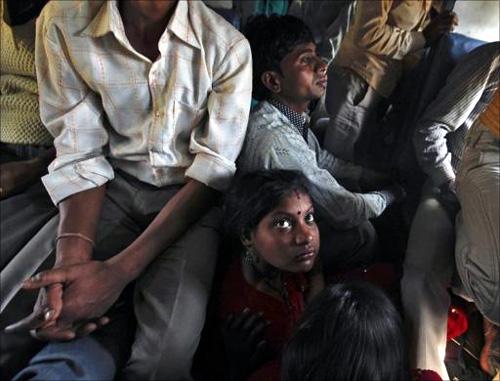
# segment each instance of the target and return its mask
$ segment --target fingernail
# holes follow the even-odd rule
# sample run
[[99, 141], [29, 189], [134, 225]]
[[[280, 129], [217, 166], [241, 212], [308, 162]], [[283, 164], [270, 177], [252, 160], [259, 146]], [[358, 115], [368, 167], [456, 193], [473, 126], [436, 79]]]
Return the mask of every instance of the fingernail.
[[25, 282], [35, 282], [40, 280], [40, 274], [37, 274], [27, 279]]
[[44, 313], [44, 319], [45, 321], [50, 320], [53, 316], [55, 312], [54, 310], [49, 310]]

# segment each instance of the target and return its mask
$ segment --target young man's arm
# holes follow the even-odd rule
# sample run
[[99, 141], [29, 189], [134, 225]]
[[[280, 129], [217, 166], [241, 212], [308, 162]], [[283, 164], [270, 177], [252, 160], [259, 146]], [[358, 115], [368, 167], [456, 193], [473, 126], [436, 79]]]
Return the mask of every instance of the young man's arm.
[[[417, 31], [410, 31], [391, 25], [387, 22], [391, 8], [395, 5], [396, 1], [392, 0], [382, 0], [380, 1], [359, 1], [357, 4], [354, 19], [354, 24], [351, 29], [351, 33], [354, 33], [354, 39], [357, 45], [374, 54], [387, 57], [398, 60], [402, 60], [407, 54], [423, 48], [426, 44], [435, 40], [444, 33], [450, 31], [456, 23], [456, 15], [447, 13], [439, 16], [434, 19], [428, 24], [423, 32]], [[423, 2], [418, 2], [418, 6], [423, 6]], [[414, 17], [410, 13], [407, 18]]]
[[439, 187], [444, 184], [455, 181], [455, 172], [452, 166], [450, 153], [447, 144], [447, 135], [461, 127], [467, 121], [469, 127], [482, 111], [476, 108], [493, 71], [499, 67], [498, 49], [500, 44], [495, 42], [477, 48], [460, 60], [447, 79], [446, 85], [441, 89], [437, 97], [427, 108], [417, 124], [413, 138], [413, 142], [417, 158], [422, 169], [431, 179], [434, 186]]
[[345, 161], [336, 157], [326, 150], [322, 148], [317, 140], [312, 133], [309, 136], [309, 140], [312, 147], [316, 153], [318, 165], [321, 169], [326, 169], [334, 178], [342, 180], [348, 180], [354, 182], [364, 190], [380, 189], [380, 187], [389, 185], [392, 181], [390, 175], [357, 165], [351, 162]]
[[342, 187], [328, 171], [318, 166], [317, 159], [314, 151], [310, 149], [300, 136], [282, 133], [278, 128], [275, 132], [264, 135], [252, 142], [254, 148], [246, 150], [250, 152], [255, 151], [254, 158], [248, 159], [262, 161], [267, 168], [276, 168], [302, 171], [312, 184], [311, 194], [320, 215], [328, 221], [333, 227], [345, 229], [357, 226], [369, 219], [379, 216], [391, 202], [397, 199], [397, 195], [388, 190], [366, 193], [357, 193], [351, 192]]

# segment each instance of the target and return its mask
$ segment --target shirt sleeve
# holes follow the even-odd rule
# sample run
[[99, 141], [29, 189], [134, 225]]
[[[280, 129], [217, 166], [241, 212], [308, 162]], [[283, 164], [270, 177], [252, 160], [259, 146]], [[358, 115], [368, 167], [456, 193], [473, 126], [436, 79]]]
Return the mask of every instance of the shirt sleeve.
[[214, 78], [213, 89], [208, 98], [208, 118], [206, 123], [192, 132], [190, 143], [190, 152], [196, 155], [192, 165], [186, 170], [186, 175], [218, 190], [223, 190], [227, 188], [236, 170], [235, 161], [242, 147], [247, 127], [251, 100], [252, 72], [252, 63], [250, 47], [247, 40], [243, 39], [234, 44], [228, 51], [218, 68]]
[[108, 143], [108, 134], [103, 124], [103, 111], [98, 95], [91, 91], [80, 77], [71, 61], [68, 47], [62, 33], [55, 24], [51, 24], [49, 16], [44, 12], [37, 21], [35, 56], [40, 104], [40, 112], [42, 121], [53, 136], [57, 155], [49, 167], [49, 173], [41, 179], [55, 204], [72, 195], [101, 185], [114, 178], [113, 169], [103, 155], [103, 146]]
[[345, 229], [357, 226], [369, 219], [377, 217], [384, 211], [388, 204], [384, 196], [377, 192], [363, 194], [350, 192], [340, 185], [328, 170], [319, 167], [314, 151], [307, 146], [299, 135], [296, 136], [282, 133], [278, 133], [271, 138], [267, 137], [269, 144], [262, 144], [267, 168], [295, 170], [301, 171], [309, 180], [312, 185], [311, 193], [320, 215], [328, 221], [334, 228]]
[[[355, 24], [351, 30], [354, 35], [354, 42], [360, 47], [374, 54], [387, 57], [398, 60], [402, 60], [408, 53], [418, 50], [424, 47], [426, 42], [422, 32], [418, 31], [410, 31], [394, 26], [387, 24], [388, 16], [394, 1], [392, 0], [382, 0], [380, 1], [360, 1], [357, 3], [355, 16]], [[414, 17], [412, 14], [407, 17]]]
[[417, 124], [413, 137], [413, 141], [418, 161], [422, 169], [431, 179], [434, 185], [438, 186], [455, 179], [455, 172], [452, 166], [450, 153], [447, 144], [447, 137], [448, 133], [455, 131], [467, 121], [472, 122], [471, 117], [479, 116], [481, 110], [475, 110], [488, 83], [493, 67], [494, 50], [498, 45], [489, 47], [479, 48], [466, 56], [458, 63], [448, 77], [445, 85], [440, 91], [436, 98], [427, 108]]
[[329, 152], [321, 147], [313, 133], [310, 133], [308, 137], [310, 143], [310, 147], [316, 152], [317, 160], [319, 167], [327, 170], [334, 177], [342, 179], [348, 179], [357, 182], [360, 180], [362, 173], [362, 167], [353, 163], [337, 158]]

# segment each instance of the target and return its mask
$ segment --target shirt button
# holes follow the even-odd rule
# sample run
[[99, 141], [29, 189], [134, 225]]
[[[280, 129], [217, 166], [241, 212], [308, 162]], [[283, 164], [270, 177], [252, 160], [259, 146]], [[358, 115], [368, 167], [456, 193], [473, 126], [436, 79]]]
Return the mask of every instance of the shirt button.
[[155, 113], [155, 117], [158, 118], [161, 116], [161, 112], [160, 111], [156, 111]]

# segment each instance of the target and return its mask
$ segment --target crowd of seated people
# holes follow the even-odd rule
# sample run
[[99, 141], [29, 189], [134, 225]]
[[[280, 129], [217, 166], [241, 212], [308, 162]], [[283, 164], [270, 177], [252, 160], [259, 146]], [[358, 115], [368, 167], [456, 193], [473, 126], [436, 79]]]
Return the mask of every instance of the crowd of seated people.
[[[222, 377], [229, 380], [348, 380], [451, 379], [444, 362], [450, 291], [475, 304], [484, 319], [484, 343], [478, 365], [489, 378], [500, 372], [500, 194], [499, 101], [500, 46], [498, 41], [475, 48], [459, 61], [436, 97], [419, 116], [412, 132], [415, 154], [427, 178], [399, 263], [402, 269], [400, 300], [369, 283], [335, 283], [336, 272], [367, 268], [385, 257], [374, 224], [389, 210], [405, 202], [406, 191], [397, 173], [370, 166], [360, 136], [375, 136], [410, 56], [433, 44], [457, 25], [457, 16], [437, 1], [356, 1], [352, 22], [331, 64], [321, 55], [307, 21], [290, 15], [265, 14], [276, 6], [285, 13], [288, 2], [256, 1], [257, 14], [238, 30], [199, 0], [93, 1], [28, 0], [24, 3], [8, 0], [0, 2], [2, 35], [1, 70], [1, 275], [2, 279], [1, 376], [18, 380], [192, 380], [193, 360], [203, 334], [209, 300], [216, 300], [214, 335], [220, 342]], [[313, 133], [311, 110], [323, 101], [330, 117], [324, 140]], [[211, 379], [201, 371], [195, 378]]]

